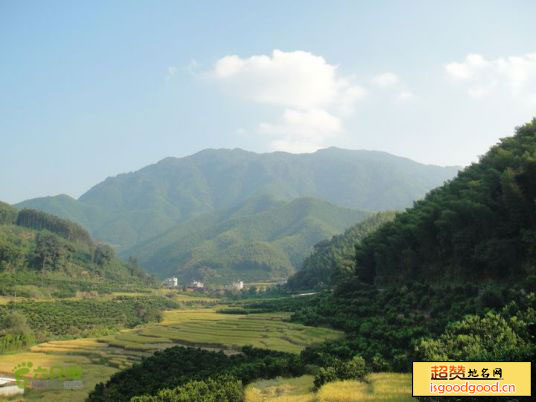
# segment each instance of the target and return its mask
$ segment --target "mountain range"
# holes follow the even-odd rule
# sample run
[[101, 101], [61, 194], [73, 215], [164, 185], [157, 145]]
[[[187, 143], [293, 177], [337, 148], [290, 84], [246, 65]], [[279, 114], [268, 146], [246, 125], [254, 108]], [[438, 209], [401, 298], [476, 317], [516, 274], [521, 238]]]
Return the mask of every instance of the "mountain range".
[[[302, 206], [311, 216], [293, 217], [295, 222], [302, 222], [304, 226], [285, 224], [277, 229], [282, 233], [279, 237], [270, 231], [248, 240], [265, 242], [263, 246], [281, 244], [290, 236], [303, 236], [297, 250], [282, 246], [271, 258], [279, 261], [276, 271], [282, 273], [300, 265], [306, 249], [311, 250], [314, 243], [302, 239], [323, 240], [341, 231], [365, 217], [364, 212], [356, 212], [341, 225], [325, 221], [315, 213], [331, 209], [332, 216], [348, 216], [349, 212], [340, 208], [370, 211], [401, 209], [411, 206], [414, 201], [421, 198], [430, 190], [456, 175], [459, 167], [443, 167], [422, 164], [383, 152], [326, 148], [310, 154], [294, 154], [278, 152], [260, 154], [239, 149], [208, 149], [183, 158], [170, 157], [136, 171], [111, 177], [96, 185], [77, 199], [64, 195], [31, 199], [19, 203], [15, 207], [38, 209], [76, 222], [87, 228], [95, 239], [109, 243], [117, 249], [121, 255], [136, 254], [145, 268], [158, 274], [175, 272], [180, 264], [179, 271], [196, 267], [212, 255], [207, 249], [229, 232], [220, 228], [236, 225], [231, 232], [240, 233], [226, 253], [245, 252], [243, 239], [247, 237], [242, 229], [245, 223], [264, 219], [278, 209], [298, 213]], [[199, 237], [200, 244], [185, 245], [181, 234], [194, 224], [205, 230]], [[233, 217], [233, 208], [244, 212], [244, 208], [256, 208], [250, 216]], [[196, 258], [194, 250], [207, 252], [206, 257]], [[317, 219], [322, 230], [308, 223]], [[287, 202], [301, 198], [309, 199], [295, 204]], [[184, 257], [185, 250], [191, 250], [192, 256]], [[219, 246], [210, 250], [221, 252]], [[222, 262], [219, 266], [234, 266]], [[171, 253], [173, 243], [177, 248]]]

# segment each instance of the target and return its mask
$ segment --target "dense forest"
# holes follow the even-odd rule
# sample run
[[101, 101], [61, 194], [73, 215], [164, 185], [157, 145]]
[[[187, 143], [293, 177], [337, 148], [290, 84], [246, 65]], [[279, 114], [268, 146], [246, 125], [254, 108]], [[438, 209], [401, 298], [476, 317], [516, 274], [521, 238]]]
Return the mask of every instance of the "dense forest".
[[127, 249], [123, 254], [136, 256], [140, 264], [149, 272], [162, 277], [176, 275], [182, 283], [194, 280], [201, 280], [206, 283], [228, 283], [238, 280], [250, 282], [286, 278], [298, 268], [315, 243], [342, 231], [350, 225], [365, 218], [369, 213], [338, 207], [327, 202], [309, 198], [300, 198], [289, 202], [266, 196], [253, 198], [232, 208], [209, 214], [205, 214], [177, 225], [165, 233]]
[[344, 233], [335, 235], [331, 239], [322, 241], [316, 244], [313, 251], [305, 260], [300, 270], [288, 279], [287, 286], [290, 290], [307, 289], [316, 289], [333, 286], [337, 283], [342, 281], [355, 271], [355, 245], [361, 241], [364, 237], [378, 228], [385, 223], [393, 220], [396, 212], [380, 212], [349, 228]]
[[[213, 352], [192, 348], [186, 348], [177, 346], [158, 352], [129, 369], [117, 373], [105, 384], [98, 384], [95, 389], [89, 396], [88, 401], [93, 402], [106, 402], [110, 401], [129, 402], [133, 397], [147, 395], [145, 398], [134, 399], [140, 402], [153, 401], [182, 400], [173, 398], [186, 390], [177, 388], [189, 384], [193, 381], [209, 381], [214, 379], [225, 384], [229, 382], [235, 383], [234, 388], [239, 388], [231, 395], [238, 393], [239, 399], [207, 399], [198, 400], [242, 401], [242, 385], [259, 378], [274, 378], [278, 376], [292, 377], [303, 374], [305, 369], [298, 355], [248, 347], [244, 347], [241, 354], [228, 356], [221, 352]], [[220, 380], [223, 375], [228, 376], [226, 380]], [[164, 398], [166, 394], [171, 394], [169, 399]], [[218, 392], [218, 387], [210, 391]], [[149, 395], [156, 395], [152, 399]], [[195, 399], [181, 399], [186, 401]]]
[[91, 246], [93, 243], [89, 234], [83, 227], [75, 223], [44, 212], [30, 209], [24, 209], [18, 212], [16, 223], [17, 225], [34, 229], [39, 230], [45, 229], [59, 235], [67, 240], [83, 242]]
[[160, 321], [162, 310], [178, 307], [176, 303], [166, 297], [117, 297], [111, 300], [86, 299], [78, 300], [37, 301], [29, 300], [0, 306], [0, 353], [19, 350], [36, 342], [43, 342], [55, 339], [70, 339], [74, 338], [107, 335], [118, 331], [123, 328], [129, 328], [146, 323]]
[[357, 263], [360, 280], [370, 283], [382, 283], [416, 279], [429, 281], [448, 280], [452, 282], [461, 282], [469, 280], [483, 282], [497, 280], [506, 281], [535, 280], [536, 266], [536, 119], [519, 128], [515, 136], [503, 139], [500, 143], [490, 149], [480, 160], [460, 172], [456, 178], [429, 193], [424, 200], [417, 201], [413, 207], [362, 241], [357, 248]]
[[[141, 287], [154, 284], [153, 280], [138, 267], [136, 261], [131, 259], [126, 264], [116, 257], [113, 248], [105, 244], [95, 244], [83, 228], [74, 223], [43, 212], [26, 209], [19, 212], [8, 204], [0, 203], [0, 278], [0, 294], [15, 294], [19, 289], [19, 295], [24, 296], [24, 291], [28, 291], [34, 287], [43, 287], [49, 291], [67, 291], [71, 297], [77, 283], [80, 284], [79, 290], [93, 290], [101, 284], [103, 288], [113, 288], [119, 284], [123, 285], [130, 284]], [[59, 285], [55, 290], [53, 283]]]

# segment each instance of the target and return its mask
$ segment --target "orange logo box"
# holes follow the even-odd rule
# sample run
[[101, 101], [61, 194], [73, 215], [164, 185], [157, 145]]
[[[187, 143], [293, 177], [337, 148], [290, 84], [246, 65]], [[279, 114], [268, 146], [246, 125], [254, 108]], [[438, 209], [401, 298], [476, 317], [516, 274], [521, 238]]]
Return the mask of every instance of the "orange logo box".
[[413, 396], [501, 396], [505, 397], [512, 396], [531, 396], [531, 362], [413, 362], [413, 377], [412, 392]]

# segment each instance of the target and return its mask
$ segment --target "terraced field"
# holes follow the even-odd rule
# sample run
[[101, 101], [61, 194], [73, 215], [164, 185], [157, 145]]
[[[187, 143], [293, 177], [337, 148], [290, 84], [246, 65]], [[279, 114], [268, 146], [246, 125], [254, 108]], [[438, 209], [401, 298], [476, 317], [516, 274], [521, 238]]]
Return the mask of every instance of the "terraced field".
[[175, 344], [192, 345], [231, 352], [236, 351], [243, 346], [247, 345], [281, 351], [298, 353], [306, 346], [329, 339], [335, 339], [343, 335], [339, 332], [330, 329], [309, 327], [283, 321], [289, 318], [287, 313], [238, 315], [220, 314], [211, 309], [199, 309], [195, 310], [183, 310], [166, 312], [162, 323], [151, 325], [125, 333], [101, 339], [114, 346], [135, 350], [144, 351], [156, 349]]
[[177, 345], [193, 345], [215, 350], [223, 350], [228, 354], [237, 353], [241, 346], [247, 345], [289, 352], [298, 352], [308, 345], [341, 336], [339, 332], [327, 329], [308, 327], [283, 321], [289, 314], [270, 314], [236, 315], [216, 313], [214, 309], [203, 309], [175, 310], [165, 312], [162, 323], [148, 325], [130, 330], [126, 330], [112, 336], [61, 341], [54, 341], [36, 345], [28, 352], [0, 356], [0, 372], [10, 373], [16, 365], [22, 362], [32, 362], [34, 366], [50, 367], [54, 365], [78, 365], [82, 367], [84, 388], [79, 390], [28, 390], [24, 400], [34, 400], [59, 402], [68, 401], [82, 401], [90, 390], [99, 382], [105, 381], [116, 371], [130, 366], [135, 362], [157, 350]]

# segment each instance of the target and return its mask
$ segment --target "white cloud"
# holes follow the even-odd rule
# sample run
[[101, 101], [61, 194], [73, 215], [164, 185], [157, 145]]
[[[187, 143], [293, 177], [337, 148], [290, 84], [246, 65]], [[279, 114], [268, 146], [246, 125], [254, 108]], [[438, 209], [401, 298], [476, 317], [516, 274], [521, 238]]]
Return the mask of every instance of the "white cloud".
[[259, 124], [259, 131], [272, 137], [271, 146], [277, 150], [285, 150], [291, 152], [312, 152], [320, 148], [324, 145], [325, 140], [329, 139], [342, 131], [342, 124], [341, 119], [321, 109], [313, 109], [304, 111], [292, 109], [286, 109], [279, 122], [273, 123], [268, 123], [264, 122]]
[[377, 86], [381, 88], [391, 87], [399, 82], [399, 77], [395, 74], [390, 72], [386, 72], [375, 76], [372, 80], [372, 83]]
[[325, 145], [324, 141], [342, 132], [342, 121], [340, 116], [347, 116], [355, 110], [356, 103], [366, 97], [367, 91], [355, 83], [352, 77], [340, 75], [338, 66], [330, 64], [322, 57], [305, 51], [288, 51], [274, 50], [270, 55], [256, 55], [245, 58], [234, 55], [226, 56], [218, 60], [210, 71], [205, 76], [219, 84], [225, 92], [230, 93], [241, 98], [262, 104], [268, 104], [283, 107], [282, 116], [275, 122], [264, 122], [259, 124], [258, 132], [272, 137], [271, 145], [274, 149], [292, 151], [313, 151]]
[[255, 102], [279, 105], [301, 109], [324, 108], [343, 102], [355, 103], [364, 94], [364, 90], [351, 82], [347, 77], [342, 77], [337, 71], [337, 66], [328, 64], [324, 58], [305, 51], [298, 51], [286, 52], [278, 50], [274, 50], [271, 55], [255, 55], [248, 58], [241, 58], [235, 55], [226, 56], [218, 60], [209, 75], [220, 83], [225, 89], [234, 94]]
[[388, 97], [391, 102], [402, 103], [411, 100], [414, 96], [393, 72], [384, 72], [371, 78], [367, 89], [357, 84], [354, 77], [341, 74], [338, 66], [327, 62], [324, 58], [306, 51], [289, 51], [274, 50], [271, 54], [242, 57], [235, 55], [228, 55], [217, 60], [211, 69], [203, 73], [203, 77], [216, 84], [226, 93], [253, 102], [280, 107], [280, 116], [272, 121], [264, 121], [258, 125], [256, 132], [268, 137], [272, 148], [294, 152], [310, 152], [334, 143], [335, 138], [344, 132], [344, 120], [356, 111], [357, 104], [367, 97], [369, 90], [381, 90], [381, 96]]
[[453, 62], [446, 65], [445, 69], [448, 75], [455, 80], [467, 84], [467, 94], [474, 98], [482, 98], [493, 93], [500, 92], [504, 92], [515, 98], [530, 101], [536, 94], [536, 53], [519, 56], [514, 56], [489, 60], [482, 56], [477, 54], [468, 54], [463, 62]]

